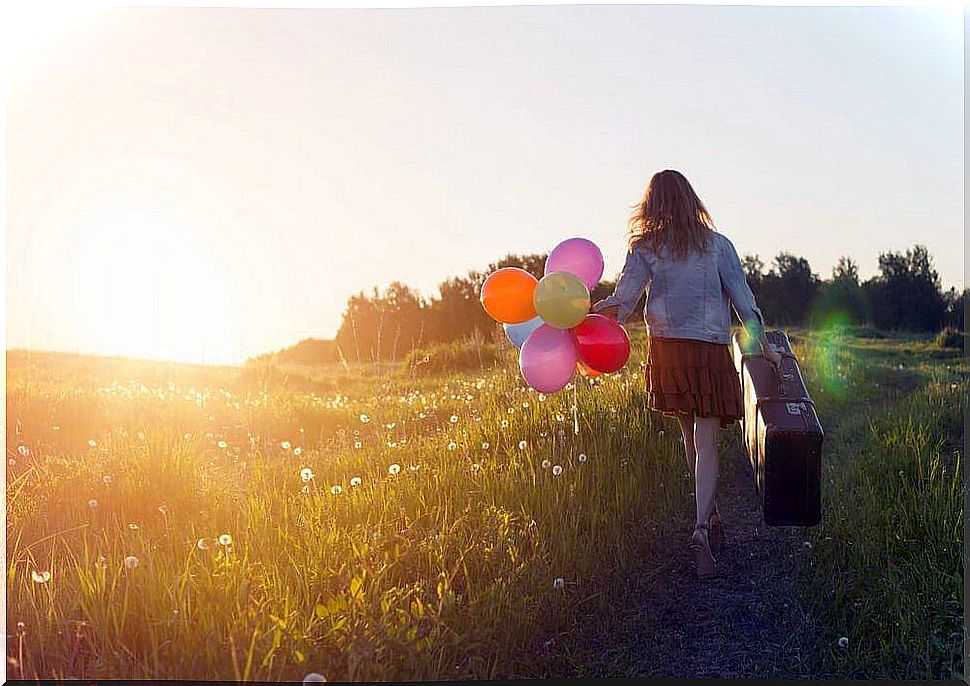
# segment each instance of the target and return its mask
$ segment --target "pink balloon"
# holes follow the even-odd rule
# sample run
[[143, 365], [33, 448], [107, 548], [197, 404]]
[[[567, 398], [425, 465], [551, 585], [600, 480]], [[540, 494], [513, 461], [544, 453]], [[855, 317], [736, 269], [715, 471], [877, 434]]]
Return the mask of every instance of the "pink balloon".
[[578, 237], [568, 239], [558, 244], [550, 253], [545, 263], [544, 274], [548, 274], [552, 272], [566, 272], [578, 277], [591, 292], [599, 282], [604, 270], [604, 259], [601, 251], [595, 244], [587, 239]]
[[544, 324], [530, 334], [522, 346], [519, 362], [521, 371], [527, 383], [537, 391], [544, 393], [553, 393], [562, 389], [570, 380], [576, 368], [577, 353], [569, 330], [556, 328]]

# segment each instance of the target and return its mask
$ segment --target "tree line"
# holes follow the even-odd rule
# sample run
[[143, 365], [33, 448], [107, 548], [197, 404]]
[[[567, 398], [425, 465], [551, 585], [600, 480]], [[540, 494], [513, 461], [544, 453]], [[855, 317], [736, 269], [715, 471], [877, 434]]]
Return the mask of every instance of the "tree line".
[[[742, 261], [746, 277], [769, 326], [825, 326], [833, 322], [868, 325], [881, 330], [936, 332], [949, 325], [964, 332], [964, 314], [970, 290], [942, 289], [940, 279], [925, 246], [917, 245], [903, 252], [885, 252], [878, 256], [878, 274], [862, 282], [859, 277], [857, 264], [851, 257], [841, 256], [828, 279], [819, 278], [806, 259], [782, 251], [767, 268], [757, 255], [744, 255]], [[472, 270], [441, 282], [437, 296], [425, 297], [404, 283], [393, 282], [386, 289], [351, 296], [334, 340], [308, 339], [281, 353], [292, 361], [312, 364], [321, 361], [372, 362], [400, 359], [417, 349], [471, 337], [493, 340], [502, 336], [501, 327], [488, 317], [479, 303], [480, 286], [489, 273], [506, 266], [519, 266], [541, 279], [546, 254], [509, 255], [480, 271]], [[593, 303], [611, 294], [616, 280], [603, 280], [591, 294]], [[644, 308], [642, 296], [636, 312]]]

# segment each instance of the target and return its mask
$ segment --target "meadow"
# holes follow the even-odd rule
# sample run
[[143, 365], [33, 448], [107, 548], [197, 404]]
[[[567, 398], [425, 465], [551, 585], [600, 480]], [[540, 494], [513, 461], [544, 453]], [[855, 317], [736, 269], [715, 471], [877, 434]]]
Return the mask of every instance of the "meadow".
[[[579, 376], [562, 392], [546, 397], [525, 387], [509, 349], [430, 351], [401, 366], [334, 365], [321, 369], [204, 367], [14, 351], [7, 352], [7, 659], [10, 678], [159, 678], [296, 681], [316, 672], [332, 681], [577, 676], [576, 656], [599, 648], [562, 645], [580, 618], [626, 600], [610, 592], [619, 579], [640, 573], [650, 556], [649, 531], [669, 521], [688, 531], [692, 508], [678, 428], [645, 410], [642, 383], [643, 336], [637, 333], [631, 361], [620, 372], [591, 379]], [[963, 678], [963, 453], [967, 363], [961, 351], [943, 350], [917, 336], [863, 337], [858, 330], [789, 331], [826, 431], [822, 525], [799, 533], [811, 550], [791, 574], [792, 602], [811, 610], [812, 629], [792, 638], [790, 674], [839, 677]], [[722, 433], [722, 461], [744, 467], [737, 428]]]

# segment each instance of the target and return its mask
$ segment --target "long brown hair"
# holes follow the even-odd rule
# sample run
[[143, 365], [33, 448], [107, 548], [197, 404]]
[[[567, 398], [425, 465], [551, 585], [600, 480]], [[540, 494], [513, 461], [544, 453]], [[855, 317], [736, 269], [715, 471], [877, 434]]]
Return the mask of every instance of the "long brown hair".
[[679, 171], [665, 170], [655, 174], [648, 185], [641, 202], [634, 208], [629, 221], [629, 245], [631, 250], [641, 244], [650, 243], [656, 255], [662, 245], [667, 245], [671, 255], [681, 260], [691, 251], [704, 252], [716, 230], [712, 218], [686, 178]]

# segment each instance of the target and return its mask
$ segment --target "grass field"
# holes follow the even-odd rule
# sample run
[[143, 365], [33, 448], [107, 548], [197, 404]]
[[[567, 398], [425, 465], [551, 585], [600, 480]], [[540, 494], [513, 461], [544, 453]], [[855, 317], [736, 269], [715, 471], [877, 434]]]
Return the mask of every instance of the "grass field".
[[[633, 358], [622, 372], [586, 381], [547, 398], [525, 388], [510, 352], [496, 367], [454, 373], [337, 367], [308, 376], [19, 352], [7, 353], [7, 652], [9, 677], [300, 680], [313, 671], [335, 680], [494, 678], [537, 675], [536, 655], [582, 613], [609, 601], [610, 581], [634, 568], [642, 552], [637, 531], [690, 512], [679, 433], [644, 410], [641, 383], [642, 338], [636, 337]], [[954, 677], [962, 675], [963, 504], [962, 455], [967, 366], [963, 357], [915, 337], [876, 339], [798, 331], [790, 333], [825, 428], [823, 524], [805, 533], [815, 553], [796, 583], [820, 635], [846, 637], [847, 643], [807, 641], [800, 649], [805, 673], [832, 676]], [[739, 448], [737, 429], [724, 433], [724, 451]]]

